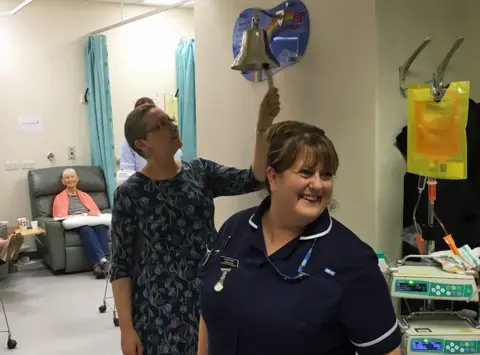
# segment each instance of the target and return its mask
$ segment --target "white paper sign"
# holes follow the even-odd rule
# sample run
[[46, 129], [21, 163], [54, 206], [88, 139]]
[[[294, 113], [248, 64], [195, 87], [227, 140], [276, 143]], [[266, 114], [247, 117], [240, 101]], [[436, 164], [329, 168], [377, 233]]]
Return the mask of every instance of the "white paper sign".
[[38, 133], [43, 131], [43, 129], [42, 118], [38, 116], [26, 116], [22, 117], [18, 118], [19, 127], [21, 132]]

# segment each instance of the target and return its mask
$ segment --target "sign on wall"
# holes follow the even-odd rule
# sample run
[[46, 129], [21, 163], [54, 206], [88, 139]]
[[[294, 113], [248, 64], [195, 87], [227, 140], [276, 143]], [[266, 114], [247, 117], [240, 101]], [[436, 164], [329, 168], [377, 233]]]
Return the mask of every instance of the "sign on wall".
[[19, 129], [22, 132], [35, 133], [39, 133], [43, 131], [43, 128], [42, 117], [38, 116], [20, 116], [22, 117], [18, 117], [18, 121]]
[[174, 95], [176, 94], [165, 94], [164, 97], [164, 103], [165, 111], [171, 118], [175, 120], [177, 124], [179, 124], [178, 109], [178, 98]]

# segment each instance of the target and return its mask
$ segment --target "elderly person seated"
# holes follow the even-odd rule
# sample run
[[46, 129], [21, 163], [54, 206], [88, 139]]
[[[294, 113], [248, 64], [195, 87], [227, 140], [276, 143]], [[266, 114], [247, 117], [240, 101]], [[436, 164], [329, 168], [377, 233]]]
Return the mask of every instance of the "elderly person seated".
[[[68, 168], [63, 171], [62, 178], [62, 182], [66, 188], [55, 197], [53, 205], [53, 218], [69, 217], [77, 215], [99, 216], [101, 213], [98, 207], [94, 201], [88, 194], [77, 189], [77, 185], [79, 181], [78, 177], [74, 169]], [[106, 257], [109, 253], [108, 240], [108, 228], [104, 225], [96, 226], [82, 226], [78, 228], [71, 229], [80, 235], [87, 258], [93, 266], [93, 274], [98, 279], [105, 278], [109, 271], [110, 266]]]

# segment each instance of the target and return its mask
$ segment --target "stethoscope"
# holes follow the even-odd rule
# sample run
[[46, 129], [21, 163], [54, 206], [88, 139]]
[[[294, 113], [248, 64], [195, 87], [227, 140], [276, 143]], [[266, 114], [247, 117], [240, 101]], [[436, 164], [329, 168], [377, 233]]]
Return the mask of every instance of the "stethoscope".
[[[317, 240], [321, 237], [327, 235], [331, 231], [333, 223], [330, 217], [330, 223], [328, 228], [323, 232], [317, 234], [310, 247], [297, 269], [297, 276], [290, 276], [285, 274], [278, 269], [270, 258], [264, 250], [265, 257], [279, 276], [283, 279], [289, 281], [297, 281], [311, 276], [310, 274], [303, 272], [310, 258]], [[207, 248], [205, 259], [202, 264], [202, 267], [206, 265], [213, 254], [217, 255], [221, 253], [224, 249], [228, 243], [232, 236], [228, 236], [219, 249], [211, 249]], [[223, 290], [226, 277], [231, 270], [231, 268], [221, 268], [222, 273], [220, 278], [218, 282], [214, 285], [214, 289], [216, 292], [220, 292]]]
[[228, 236], [224, 241], [220, 247], [219, 249], [214, 249], [213, 246], [210, 250], [207, 244], [206, 249], [206, 254], [201, 266], [204, 267], [208, 262], [212, 255], [216, 255], [220, 254], [221, 250], [222, 252], [226, 246], [231, 238], [231, 236]]

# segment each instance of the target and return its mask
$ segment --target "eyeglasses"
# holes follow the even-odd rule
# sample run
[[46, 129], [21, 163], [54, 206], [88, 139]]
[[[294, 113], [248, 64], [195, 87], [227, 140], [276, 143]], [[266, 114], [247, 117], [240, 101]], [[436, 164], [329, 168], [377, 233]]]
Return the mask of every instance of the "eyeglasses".
[[176, 125], [176, 121], [174, 118], [170, 118], [170, 117], [166, 120], [164, 120], [156, 124], [147, 130], [147, 134], [150, 133], [166, 129], [174, 125]]
[[282, 278], [286, 280], [293, 281], [312, 276], [310, 274], [306, 273], [303, 271], [305, 268], [308, 262], [313, 250], [315, 243], [318, 238], [316, 238], [313, 242], [311, 247], [310, 248], [307, 252], [302, 262], [299, 266], [297, 270], [297, 275], [292, 277], [283, 273], [279, 270], [268, 256], [266, 252], [264, 252], [265, 256], [269, 262], [275, 270]]

